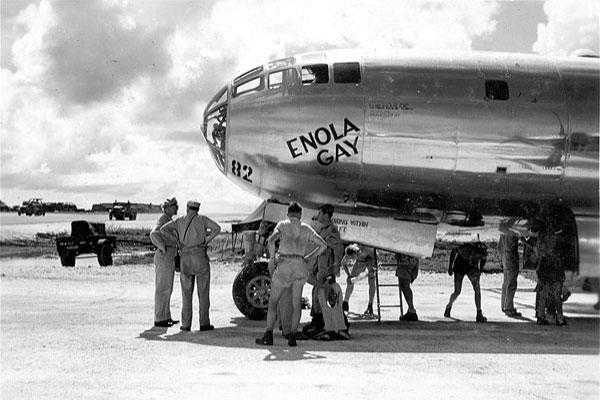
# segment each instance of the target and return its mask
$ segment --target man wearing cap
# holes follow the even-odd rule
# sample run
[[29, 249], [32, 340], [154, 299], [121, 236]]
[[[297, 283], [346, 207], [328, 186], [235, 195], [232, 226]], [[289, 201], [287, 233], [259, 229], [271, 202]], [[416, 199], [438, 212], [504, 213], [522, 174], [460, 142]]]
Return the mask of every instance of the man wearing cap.
[[[307, 262], [311, 257], [320, 255], [327, 247], [325, 241], [308, 225], [301, 222], [302, 208], [298, 203], [292, 202], [288, 208], [288, 219], [279, 222], [276, 226], [274, 231], [268, 240], [270, 259], [270, 268], [275, 267], [272, 275], [271, 288], [267, 316], [267, 329], [262, 338], [256, 339], [256, 343], [262, 345], [273, 345], [273, 330], [276, 320], [278, 303], [285, 289], [291, 287], [292, 295], [292, 301], [291, 330], [288, 335], [288, 346], [296, 346], [296, 336], [301, 314], [301, 306], [302, 290], [308, 276]], [[307, 254], [309, 242], [317, 246]], [[279, 240], [278, 252], [275, 251], [275, 243]], [[281, 318], [290, 318], [287, 312]]]
[[[342, 308], [342, 300], [341, 289], [335, 281], [335, 277], [340, 275], [340, 267], [344, 252], [344, 248], [338, 228], [331, 220], [335, 208], [329, 204], [324, 204], [319, 209], [317, 220], [319, 224], [318, 233], [327, 243], [327, 249], [318, 256], [312, 272], [309, 276], [308, 282], [313, 285], [312, 295], [313, 305], [313, 320], [302, 329], [305, 334], [315, 337], [322, 333], [326, 334], [325, 337], [333, 339], [339, 337], [338, 332], [347, 329]], [[334, 302], [327, 301], [330, 297]]]
[[209, 311], [210, 266], [207, 254], [207, 246], [221, 231], [220, 226], [213, 220], [203, 215], [198, 214], [200, 203], [191, 199], [187, 204], [187, 214], [166, 224], [161, 228], [161, 232], [172, 237], [176, 238], [180, 250], [181, 262], [180, 280], [182, 292], [182, 315], [181, 330], [190, 332], [192, 323], [192, 300], [195, 281], [198, 287], [199, 309], [200, 331], [214, 330], [214, 326], [210, 324]]
[[170, 305], [170, 298], [172, 293], [175, 268], [174, 263], [174, 257], [176, 253], [176, 241], [160, 232], [160, 228], [167, 223], [171, 221], [173, 216], [177, 214], [178, 206], [176, 198], [166, 199], [162, 205], [163, 213], [158, 220], [156, 225], [152, 230], [150, 234], [150, 239], [157, 248], [154, 256], [155, 272], [155, 288], [154, 311], [154, 325], [158, 327], [169, 327], [180, 322], [171, 318]]

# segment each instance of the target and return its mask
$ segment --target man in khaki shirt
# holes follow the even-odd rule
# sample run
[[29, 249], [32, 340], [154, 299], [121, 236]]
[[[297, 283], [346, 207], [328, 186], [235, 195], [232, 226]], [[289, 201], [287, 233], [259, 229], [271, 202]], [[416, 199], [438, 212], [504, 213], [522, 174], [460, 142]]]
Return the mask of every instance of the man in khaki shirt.
[[176, 198], [166, 199], [162, 206], [163, 213], [150, 233], [150, 239], [157, 248], [154, 256], [155, 272], [155, 290], [154, 325], [158, 327], [169, 327], [180, 322], [171, 318], [170, 305], [170, 299], [173, 289], [174, 271], [174, 257], [176, 253], [176, 241], [167, 237], [160, 232], [160, 228], [167, 223], [171, 221], [173, 216], [177, 214], [178, 206]]
[[187, 204], [187, 216], [180, 217], [166, 224], [161, 228], [161, 232], [168, 236], [176, 238], [180, 248], [181, 262], [180, 280], [183, 300], [182, 307], [181, 330], [190, 331], [192, 322], [192, 300], [195, 281], [198, 288], [200, 331], [214, 330], [214, 326], [210, 324], [209, 312], [210, 302], [209, 298], [210, 280], [210, 266], [207, 254], [207, 246], [220, 232], [221, 228], [215, 221], [203, 215], [198, 214], [200, 205], [198, 201], [190, 200]]
[[[300, 221], [302, 214], [302, 208], [298, 203], [292, 202], [288, 208], [288, 219], [278, 223], [268, 241], [269, 250], [271, 258], [269, 262], [275, 269], [272, 275], [270, 295], [267, 316], [267, 328], [263, 337], [256, 339], [256, 343], [262, 345], [273, 345], [273, 330], [276, 320], [278, 303], [285, 288], [291, 287], [292, 293], [292, 301], [291, 330], [288, 335], [288, 346], [296, 346], [296, 335], [301, 315], [301, 300], [303, 287], [308, 277], [308, 268], [307, 263], [309, 259], [322, 253], [327, 247], [325, 241], [308, 225]], [[309, 242], [317, 246], [307, 255], [306, 250]], [[279, 239], [279, 248], [277, 254], [275, 250], [275, 243]], [[281, 318], [289, 318], [286, 312]]]

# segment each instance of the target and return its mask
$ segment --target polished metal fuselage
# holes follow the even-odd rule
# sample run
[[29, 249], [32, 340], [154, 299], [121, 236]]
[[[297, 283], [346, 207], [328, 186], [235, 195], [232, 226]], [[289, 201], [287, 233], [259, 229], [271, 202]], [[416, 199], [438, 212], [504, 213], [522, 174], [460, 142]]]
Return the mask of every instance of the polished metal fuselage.
[[[226, 138], [220, 150], [224, 173], [235, 182], [261, 197], [282, 201], [297, 200], [308, 206], [328, 203], [376, 214], [385, 210], [395, 216], [413, 216], [424, 210], [451, 210], [474, 211], [486, 215], [522, 215], [532, 207], [558, 198], [578, 216], [590, 217], [593, 232], [598, 216], [599, 62], [597, 58], [550, 59], [536, 56], [499, 53], [427, 54], [407, 51], [390, 56], [368, 56], [354, 52], [327, 52], [308, 54], [269, 64], [231, 82], [227, 87]], [[302, 65], [327, 63], [330, 77], [328, 84], [303, 85], [301, 78]], [[335, 83], [333, 67], [338, 62], [360, 62], [360, 83]], [[504, 81], [508, 89], [507, 99], [491, 97], [486, 85]], [[260, 76], [261, 87], [247, 94], [236, 95], [237, 88]], [[277, 71], [286, 71], [282, 84], [270, 89], [270, 75]]]
[[[262, 70], [265, 89], [232, 99], [231, 86], [227, 113], [226, 176], [262, 197], [287, 201], [292, 198], [309, 204], [325, 203], [386, 207], [409, 214], [418, 208], [457, 210], [477, 209], [484, 214], [516, 214], [521, 203], [560, 198], [576, 211], [598, 215], [598, 59], [565, 59], [552, 61], [541, 57], [503, 54], [487, 54], [434, 56], [408, 52], [393, 58], [363, 58], [325, 53], [297, 58], [286, 66]], [[360, 84], [335, 84], [332, 79], [326, 84], [303, 86], [298, 78], [302, 64], [321, 62], [331, 64], [339, 61], [360, 61], [362, 75]], [[485, 82], [491, 80], [506, 81], [510, 90], [508, 100], [493, 100], [486, 97]], [[270, 71], [292, 68], [296, 74], [276, 90], [266, 88]], [[232, 173], [234, 162], [252, 169], [251, 177]]]

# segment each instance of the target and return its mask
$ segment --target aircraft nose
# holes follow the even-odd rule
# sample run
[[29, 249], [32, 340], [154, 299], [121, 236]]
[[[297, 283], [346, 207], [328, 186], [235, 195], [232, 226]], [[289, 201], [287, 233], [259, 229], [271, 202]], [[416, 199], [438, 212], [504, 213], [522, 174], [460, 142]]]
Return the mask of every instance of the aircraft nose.
[[226, 136], [227, 130], [227, 88], [222, 88], [211, 100], [208, 104], [205, 110], [202, 131], [206, 142], [211, 152], [213, 158], [219, 169], [223, 172], [225, 167]]

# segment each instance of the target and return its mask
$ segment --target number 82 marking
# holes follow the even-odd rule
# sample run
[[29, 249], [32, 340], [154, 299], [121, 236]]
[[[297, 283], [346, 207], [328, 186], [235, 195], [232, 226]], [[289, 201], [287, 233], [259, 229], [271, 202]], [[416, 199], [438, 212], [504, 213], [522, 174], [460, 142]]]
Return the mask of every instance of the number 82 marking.
[[233, 160], [232, 163], [232, 167], [231, 171], [235, 176], [240, 177], [244, 180], [248, 182], [252, 183], [252, 179], [249, 177], [251, 176], [253, 171], [251, 167], [247, 165], [243, 165], [239, 162], [237, 160]]

